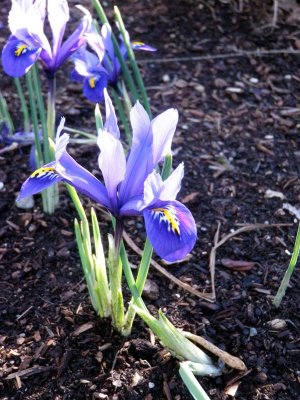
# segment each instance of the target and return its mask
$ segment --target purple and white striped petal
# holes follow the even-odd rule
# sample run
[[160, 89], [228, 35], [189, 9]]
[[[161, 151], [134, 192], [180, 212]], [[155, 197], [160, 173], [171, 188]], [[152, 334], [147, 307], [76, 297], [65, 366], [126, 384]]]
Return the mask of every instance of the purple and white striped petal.
[[146, 51], [153, 52], [157, 51], [157, 49], [153, 47], [142, 42], [136, 41], [132, 41], [131, 44], [133, 50], [141, 50]]
[[21, 41], [13, 36], [11, 36], [2, 51], [2, 63], [4, 71], [10, 76], [15, 77], [20, 77], [26, 73], [37, 60], [41, 52], [41, 48], [33, 48], [29, 46], [26, 42]]
[[152, 206], [155, 203], [159, 201], [172, 201], [176, 199], [177, 195], [181, 188], [181, 182], [183, 178], [184, 174], [184, 166], [182, 162], [172, 173], [165, 181], [162, 180], [161, 175], [154, 170], [147, 178], [144, 185], [144, 194], [142, 207], [141, 209]]
[[39, 193], [50, 186], [62, 180], [62, 177], [56, 172], [55, 167], [55, 162], [52, 162], [38, 169], [31, 174], [27, 180], [23, 183], [17, 200]]
[[58, 69], [64, 62], [64, 61], [80, 48], [88, 39], [84, 35], [90, 31], [92, 22], [92, 18], [88, 10], [81, 6], [76, 6], [85, 14], [81, 21], [79, 25], [76, 29], [62, 45], [58, 54], [55, 65], [53, 65], [53, 68]]
[[49, 22], [52, 32], [52, 59], [56, 59], [58, 53], [61, 46], [63, 37], [65, 30], [66, 25], [69, 19], [69, 9], [67, 0], [52, 0], [48, 2], [48, 18]]
[[152, 162], [148, 162], [152, 160], [151, 150], [152, 142], [150, 118], [141, 104], [137, 102], [130, 112], [130, 117], [132, 128], [132, 145], [127, 162], [127, 168], [125, 178], [120, 190], [120, 195], [121, 203], [125, 203], [132, 197], [139, 195], [143, 193], [145, 179], [153, 170]]
[[114, 108], [111, 100], [106, 89], [104, 91], [105, 104], [106, 114], [106, 118], [104, 126], [104, 129], [112, 135], [117, 139], [121, 138], [120, 137], [120, 133]]
[[196, 240], [197, 234], [196, 225], [193, 217], [189, 210], [184, 205], [177, 201], [173, 201], [169, 202], [159, 202], [153, 207], [143, 211], [147, 235], [155, 251], [159, 256], [167, 261], [172, 262], [178, 261], [184, 258], [193, 248]]
[[152, 145], [153, 167], [157, 165], [166, 155], [171, 153], [171, 145], [178, 121], [178, 111], [175, 109], [168, 109], [152, 120], [151, 125], [152, 135], [153, 144]]
[[117, 190], [119, 185], [123, 180], [125, 175], [126, 167], [126, 160], [123, 148], [121, 142], [108, 132], [104, 130], [99, 132], [98, 140], [97, 143], [101, 151], [98, 161], [104, 180], [107, 191], [115, 212], [118, 213], [117, 200], [118, 202]]

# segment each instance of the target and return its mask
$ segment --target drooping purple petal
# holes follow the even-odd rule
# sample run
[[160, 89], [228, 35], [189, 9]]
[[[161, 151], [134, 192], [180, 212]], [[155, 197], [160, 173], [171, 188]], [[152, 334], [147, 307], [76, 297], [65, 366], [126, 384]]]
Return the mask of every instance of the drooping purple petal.
[[98, 103], [102, 102], [104, 98], [104, 94], [103, 92], [104, 90], [107, 86], [108, 82], [107, 75], [104, 73], [100, 73], [96, 75], [89, 78], [85, 78], [83, 88], [83, 93], [86, 98], [94, 103]]
[[113, 209], [105, 187], [99, 180], [88, 171], [77, 163], [67, 152], [66, 149], [69, 139], [69, 135], [65, 133], [66, 134], [61, 135], [64, 124], [64, 119], [62, 119], [57, 131], [55, 150], [55, 160], [34, 172], [25, 182], [22, 186], [19, 198], [21, 198], [38, 193], [56, 182], [63, 181], [71, 185], [77, 190], [109, 209]]
[[170, 202], [159, 202], [153, 208], [144, 210], [144, 217], [147, 235], [156, 253], [162, 258], [170, 262], [174, 262], [183, 259], [192, 249], [195, 243], [197, 235], [196, 227], [194, 219], [191, 213], [184, 205], [177, 201], [172, 201]]
[[117, 203], [118, 199], [117, 192], [118, 185], [123, 181], [125, 175], [126, 167], [126, 160], [123, 148], [121, 142], [108, 132], [104, 130], [99, 132], [98, 140], [97, 143], [101, 151], [98, 160], [99, 164], [104, 180], [108, 195], [112, 203], [116, 213], [118, 212], [117, 207]]
[[53, 59], [55, 59], [61, 46], [63, 37], [65, 30], [66, 25], [69, 19], [69, 11], [68, 2], [65, 0], [52, 0], [48, 2], [48, 18], [49, 22], [52, 32], [52, 55]]
[[43, 31], [43, 27], [45, 18], [46, 6], [46, 1], [44, 0], [34, 1], [36, 2], [30, 1], [13, 1], [8, 20], [10, 29], [13, 35], [17, 37], [21, 41], [23, 41], [33, 47], [42, 47], [45, 51], [51, 55], [51, 50], [49, 42]]
[[9, 75], [13, 77], [20, 77], [26, 73], [37, 60], [41, 51], [41, 48], [31, 48], [28, 44], [17, 39], [13, 36], [11, 36], [2, 51], [2, 63], [4, 71]]
[[28, 179], [24, 182], [21, 188], [20, 193], [18, 197], [18, 200], [35, 194], [40, 192], [52, 185], [62, 180], [62, 177], [56, 172], [55, 167], [55, 162], [52, 162], [38, 169], [30, 175]]
[[131, 44], [133, 50], [141, 50], [146, 51], [153, 52], [157, 51], [157, 49], [153, 47], [142, 42], [137, 41], [133, 41]]

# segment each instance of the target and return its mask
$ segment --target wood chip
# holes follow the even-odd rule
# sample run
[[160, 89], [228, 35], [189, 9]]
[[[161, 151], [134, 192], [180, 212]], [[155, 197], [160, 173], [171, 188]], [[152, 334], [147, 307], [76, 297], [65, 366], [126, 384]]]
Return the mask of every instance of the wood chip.
[[78, 336], [82, 333], [87, 331], [88, 330], [92, 329], [94, 327], [94, 323], [92, 322], [88, 322], [84, 324], [75, 329], [72, 334], [74, 336]]

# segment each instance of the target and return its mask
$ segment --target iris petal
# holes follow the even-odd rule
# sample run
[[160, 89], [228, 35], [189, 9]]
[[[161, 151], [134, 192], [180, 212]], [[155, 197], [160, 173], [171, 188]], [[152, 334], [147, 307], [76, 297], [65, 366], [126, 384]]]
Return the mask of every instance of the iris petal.
[[108, 94], [106, 88], [104, 91], [105, 102], [106, 114], [106, 120], [104, 126], [105, 130], [115, 137], [117, 139], [121, 138], [120, 137], [120, 133], [114, 108], [111, 100]]
[[89, 77], [84, 80], [83, 89], [83, 93], [86, 98], [91, 101], [95, 103], [99, 103], [103, 101], [104, 95], [103, 90], [104, 92], [104, 89], [107, 85], [108, 80], [107, 79], [107, 75], [104, 73], [98, 73], [97, 75]]
[[[112, 135], [104, 130], [99, 133], [98, 144], [100, 148], [101, 152], [99, 156], [99, 166], [102, 172], [108, 194], [112, 204], [117, 213], [117, 190], [118, 186], [123, 179], [125, 174], [126, 168], [126, 160], [123, 148], [121, 142]], [[112, 166], [112, 159], [114, 164]]]
[[65, 30], [66, 25], [69, 19], [69, 11], [68, 2], [65, 0], [54, 1], [48, 1], [48, 17], [49, 23], [51, 27], [53, 40], [52, 41], [52, 49], [53, 53], [52, 54], [53, 59], [55, 59], [60, 48]]
[[43, 167], [38, 169], [30, 175], [28, 179], [23, 183], [18, 199], [21, 199], [26, 197], [40, 192], [52, 185], [62, 180], [62, 178], [57, 172], [54, 167], [56, 162], [51, 162]]
[[147, 235], [156, 253], [162, 258], [170, 262], [174, 262], [183, 259], [192, 249], [195, 243], [197, 234], [195, 222], [191, 213], [184, 205], [177, 201], [173, 201], [169, 202], [160, 202], [150, 209], [144, 210], [144, 217]]
[[153, 138], [152, 150], [153, 154], [153, 165], [155, 165], [162, 160], [165, 156], [171, 152], [171, 146], [173, 138], [178, 121], [178, 111], [175, 109], [169, 109], [164, 112], [155, 118], [151, 123]]
[[20, 77], [26, 73], [36, 61], [38, 59], [41, 49], [42, 48], [31, 48], [28, 44], [13, 37], [8, 40], [2, 51], [2, 63], [4, 71], [9, 75], [13, 77]]

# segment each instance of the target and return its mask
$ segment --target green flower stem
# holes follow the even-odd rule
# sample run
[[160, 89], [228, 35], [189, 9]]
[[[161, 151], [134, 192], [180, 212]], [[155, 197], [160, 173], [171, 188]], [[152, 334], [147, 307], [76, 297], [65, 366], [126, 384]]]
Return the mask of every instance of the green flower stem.
[[[28, 91], [30, 108], [31, 115], [31, 119], [33, 123], [34, 138], [35, 148], [35, 154], [37, 166], [40, 167], [44, 164], [44, 162], [42, 150], [41, 143], [39, 135], [38, 116], [36, 102], [36, 94], [34, 89], [33, 78], [33, 73], [32, 68], [26, 75], [26, 82]], [[51, 214], [55, 210], [52, 206], [52, 195], [54, 192], [55, 188], [51, 187], [41, 192], [43, 211]], [[57, 185], [53, 185], [56, 187], [57, 189]]]
[[108, 281], [106, 269], [106, 265], [104, 253], [99, 225], [96, 214], [92, 207], [91, 213], [92, 225], [94, 244], [95, 251], [95, 255], [93, 256], [97, 283], [96, 291], [97, 289], [98, 296], [101, 301], [104, 317], [107, 317], [111, 315], [111, 298]]
[[34, 138], [36, 153], [36, 159], [38, 167], [41, 167], [44, 163], [43, 159], [42, 152], [41, 144], [39, 136], [38, 117], [36, 104], [35, 99], [35, 94], [33, 84], [32, 74], [32, 70], [30, 70], [26, 75], [26, 82], [28, 91], [30, 108], [31, 114], [31, 119], [33, 124]]
[[109, 278], [111, 294], [112, 318], [112, 322], [117, 331], [121, 333], [123, 328], [124, 322], [124, 304], [122, 292], [122, 263], [119, 255], [119, 251], [118, 247], [116, 247], [114, 238], [110, 234], [108, 237], [109, 249], [108, 262], [109, 274]]
[[195, 377], [189, 366], [189, 362], [181, 362], [180, 364], [179, 373], [183, 381], [187, 387], [190, 393], [193, 397], [196, 400], [210, 400], [210, 399], [198, 381]]
[[64, 131], [71, 133], [78, 134], [92, 140], [95, 139], [97, 140], [97, 136], [93, 134], [85, 132], [85, 131], [80, 130], [73, 128], [69, 128], [71, 127], [64, 126]]
[[128, 57], [132, 67], [134, 75], [142, 96], [142, 101], [145, 108], [148, 114], [151, 119], [151, 110], [146, 91], [138, 66], [136, 62], [135, 56], [127, 33], [119, 10], [116, 5], [114, 8], [115, 17], [117, 22], [124, 42], [128, 53]]
[[115, 89], [112, 88], [112, 93], [116, 107], [117, 107], [121, 122], [122, 122], [125, 132], [128, 143], [130, 146], [131, 140], [131, 131], [127, 121], [123, 106]]
[[54, 140], [55, 134], [55, 115], [56, 113], [55, 108], [56, 88], [56, 79], [57, 78], [53, 77], [48, 79], [48, 87], [47, 108], [47, 127], [48, 137], [53, 140]]
[[6, 101], [2, 94], [0, 92], [0, 112], [1, 116], [5, 119], [8, 124], [10, 132], [11, 133], [13, 133], [15, 129], [9, 112], [8, 109]]
[[[43, 147], [44, 159], [45, 163], [48, 163], [53, 160], [50, 153], [48, 135], [47, 119], [45, 109], [44, 102], [42, 94], [40, 79], [37, 65], [32, 66], [32, 72], [33, 82], [35, 93], [37, 104], [39, 115], [42, 127], [43, 143]], [[51, 137], [52, 141], [55, 137]]]
[[98, 137], [98, 132], [103, 129], [103, 122], [101, 113], [100, 108], [98, 102], [95, 107], [94, 113], [95, 117], [95, 121], [96, 125], [97, 135], [96, 137]]
[[30, 130], [30, 121], [28, 108], [26, 102], [25, 97], [20, 80], [19, 78], [14, 78], [14, 80], [19, 98], [20, 100], [22, 113], [23, 115], [24, 128], [24, 132], [29, 132]]
[[94, 281], [93, 276], [91, 273], [92, 268], [90, 260], [86, 253], [85, 248], [83, 243], [84, 241], [78, 221], [75, 219], [74, 223], [76, 239], [77, 244], [81, 261], [81, 263], [84, 274], [92, 304], [93, 307], [100, 316], [103, 312], [98, 296], [94, 289]]
[[70, 185], [66, 184], [68, 191], [81, 221], [81, 227], [75, 219], [75, 227], [76, 239], [79, 251], [82, 266], [90, 295], [92, 304], [97, 313], [101, 318], [111, 316], [111, 299], [106, 270], [106, 266], [99, 225], [96, 215], [92, 208], [91, 215], [93, 236], [94, 242], [95, 254], [92, 253], [91, 238], [87, 217], [81, 202], [76, 190]]
[[300, 222], [299, 224], [296, 237], [296, 238], [292, 255], [289, 265], [282, 280], [279, 288], [273, 301], [273, 305], [278, 308], [279, 307], [284, 296], [290, 280], [293, 272], [296, 266], [298, 260], [300, 248]]
[[[116, 38], [114, 34], [112, 32], [112, 39], [114, 47], [114, 50], [117, 56], [120, 63], [123, 75], [124, 78], [134, 99], [135, 103], [138, 98], [138, 93], [131, 75], [122, 55]], [[102, 23], [108, 23], [108, 20], [106, 16], [103, 8], [99, 1], [100, 0], [92, 0], [93, 7], [94, 7], [99, 18]]]
[[[149, 271], [153, 249], [153, 248], [150, 242], [147, 238], [145, 243], [142, 257], [138, 271], [136, 282], [136, 286], [139, 293], [141, 296], [143, 291], [144, 287]], [[134, 309], [133, 303], [133, 299], [132, 299], [128, 308], [125, 318], [125, 325], [127, 334], [129, 335], [131, 331], [132, 326], [136, 313]], [[167, 179], [171, 172], [172, 168], [172, 155], [167, 155], [165, 159], [161, 175], [163, 180]]]

